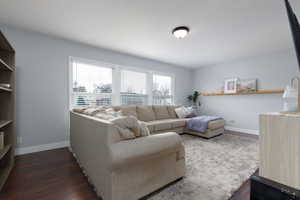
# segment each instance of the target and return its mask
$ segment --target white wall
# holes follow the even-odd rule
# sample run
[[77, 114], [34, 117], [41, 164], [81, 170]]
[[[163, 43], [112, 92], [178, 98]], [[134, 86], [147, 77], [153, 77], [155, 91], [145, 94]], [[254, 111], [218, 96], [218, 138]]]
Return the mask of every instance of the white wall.
[[[290, 78], [298, 74], [297, 64], [294, 51], [290, 51], [262, 57], [251, 58], [241, 61], [214, 66], [204, 67], [194, 71], [146, 59], [123, 54], [51, 37], [37, 33], [29, 32], [5, 26], [0, 25], [1, 29], [12, 44], [16, 51], [17, 83], [17, 133], [22, 139], [22, 144], [17, 145], [22, 148], [33, 146], [37, 148], [27, 148], [28, 152], [40, 149], [37, 145], [54, 143], [58, 146], [68, 140], [69, 125], [68, 104], [69, 85], [68, 80], [68, 66], [69, 56], [72, 56], [129, 66], [151, 70], [172, 73], [177, 77], [175, 85], [176, 91], [176, 103], [185, 104], [186, 96], [191, 93], [191, 87], [200, 91], [216, 91], [220, 89], [225, 78], [235, 77], [244, 78], [258, 78], [258, 84], [260, 89], [280, 89], [290, 82]], [[228, 121], [235, 121], [226, 125], [231, 127], [249, 130], [258, 130], [258, 117], [259, 113], [271, 111], [279, 111], [282, 107], [281, 95], [277, 94], [262, 95], [224, 96], [201, 97], [203, 114], [221, 115]]]
[[[131, 56], [98, 48], [92, 47], [69, 41], [53, 38], [42, 34], [24, 31], [9, 27], [1, 26], [0, 27], [16, 51], [17, 83], [17, 135], [22, 137], [22, 143], [18, 147], [29, 147], [46, 144], [53, 143], [61, 144], [61, 142], [68, 140], [69, 123], [68, 104], [69, 85], [68, 78], [69, 56], [72, 56], [101, 61], [151, 70], [171, 73], [175, 74], [175, 103], [185, 104], [186, 96], [191, 93], [192, 83], [192, 71], [184, 68], [181, 68], [150, 60]], [[27, 149], [28, 151], [36, 149]]]
[[[197, 70], [195, 74], [194, 85], [194, 89], [204, 92], [219, 91], [225, 78], [239, 77], [243, 79], [252, 78], [258, 78], [258, 89], [283, 89], [286, 85], [290, 83], [290, 79], [295, 76], [299, 75], [297, 61], [293, 50], [285, 52], [279, 53], [272, 55], [257, 57], [235, 62], [214, 66], [204, 67]], [[260, 113], [272, 111], [282, 111], [282, 94], [265, 94], [263, 95], [250, 95], [228, 96], [213, 96], [201, 97], [202, 107], [202, 113], [223, 116], [227, 121], [227, 126], [240, 130], [255, 133], [259, 128], [258, 117]]]

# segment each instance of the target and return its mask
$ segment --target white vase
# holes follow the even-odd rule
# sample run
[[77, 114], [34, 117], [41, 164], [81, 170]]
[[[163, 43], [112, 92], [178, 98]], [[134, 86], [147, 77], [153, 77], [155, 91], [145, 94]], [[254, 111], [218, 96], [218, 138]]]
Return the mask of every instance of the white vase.
[[285, 90], [283, 96], [283, 102], [284, 100], [283, 107], [283, 111], [286, 112], [296, 112], [298, 109], [298, 93], [297, 89], [293, 88], [288, 85]]

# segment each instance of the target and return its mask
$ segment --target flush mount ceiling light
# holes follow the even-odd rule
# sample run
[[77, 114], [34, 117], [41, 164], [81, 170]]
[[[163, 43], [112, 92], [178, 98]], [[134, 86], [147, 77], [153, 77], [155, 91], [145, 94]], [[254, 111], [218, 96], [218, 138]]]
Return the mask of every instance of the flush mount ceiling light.
[[177, 27], [173, 29], [172, 33], [174, 36], [175, 37], [178, 39], [182, 39], [186, 37], [187, 36], [189, 32], [189, 28], [185, 26], [179, 26], [181, 27]]

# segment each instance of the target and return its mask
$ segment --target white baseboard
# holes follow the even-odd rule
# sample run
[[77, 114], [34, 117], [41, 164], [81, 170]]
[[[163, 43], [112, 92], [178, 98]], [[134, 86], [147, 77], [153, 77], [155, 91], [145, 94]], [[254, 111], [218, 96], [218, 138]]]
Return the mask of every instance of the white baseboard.
[[[70, 146], [70, 142], [68, 141], [64, 141], [60, 142], [41, 145], [26, 147], [21, 148], [17, 148], [15, 152], [16, 155], [21, 155], [38, 152], [50, 150], [59, 148], [68, 147]], [[229, 126], [225, 126], [225, 130], [234, 131], [249, 134], [255, 135], [259, 135], [259, 131], [258, 130], [246, 129], [233, 127]]]
[[26, 147], [21, 148], [17, 148], [15, 152], [16, 155], [22, 155], [32, 153], [43, 151], [55, 149], [60, 148], [66, 147], [70, 146], [70, 142], [68, 141], [63, 141], [61, 142], [53, 143], [41, 145]]
[[259, 131], [258, 130], [246, 129], [233, 127], [229, 126], [225, 126], [225, 130], [233, 131], [238, 132], [249, 134], [254, 135], [259, 135]]

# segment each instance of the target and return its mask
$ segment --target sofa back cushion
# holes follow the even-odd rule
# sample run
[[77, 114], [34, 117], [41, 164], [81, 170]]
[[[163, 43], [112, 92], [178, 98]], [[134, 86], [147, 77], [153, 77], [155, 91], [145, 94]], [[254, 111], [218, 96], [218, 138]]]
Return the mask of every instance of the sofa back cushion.
[[137, 116], [138, 120], [147, 122], [149, 121], [153, 121], [157, 118], [155, 118], [155, 114], [153, 110], [153, 107], [151, 106], [137, 106]]
[[172, 117], [170, 116], [168, 111], [168, 107], [163, 105], [156, 105], [154, 106], [153, 107], [153, 108], [155, 115], [156, 120], [169, 119]]
[[114, 110], [119, 111], [121, 111], [121, 114], [125, 116], [133, 116], [137, 118], [138, 117], [137, 114], [137, 107], [135, 106], [114, 106], [114, 108], [113, 106]]

